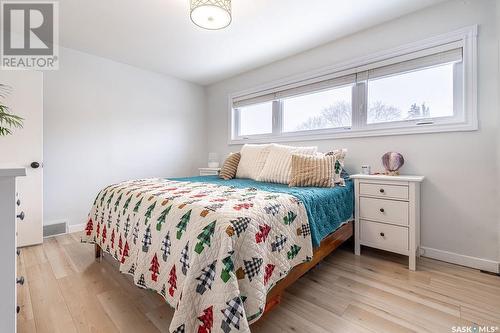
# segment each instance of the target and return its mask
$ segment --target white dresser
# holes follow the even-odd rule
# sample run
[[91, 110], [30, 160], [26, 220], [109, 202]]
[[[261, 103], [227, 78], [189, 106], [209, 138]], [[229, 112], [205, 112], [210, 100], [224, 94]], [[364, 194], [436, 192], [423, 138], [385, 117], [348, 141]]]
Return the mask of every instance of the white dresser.
[[16, 288], [16, 239], [17, 223], [24, 218], [24, 212], [17, 212], [17, 206], [19, 206], [21, 198], [17, 198], [16, 193], [16, 178], [26, 175], [26, 168], [0, 168], [0, 261], [2, 264], [2, 274], [0, 274], [0, 320], [2, 332], [16, 332], [16, 313], [17, 309]]
[[420, 238], [420, 186], [425, 177], [419, 176], [401, 176], [367, 175], [356, 174], [351, 176], [355, 185], [355, 254], [360, 256], [360, 249], [362, 245], [380, 249], [405, 255], [409, 257], [409, 270], [416, 270], [416, 258], [419, 254]]
[[221, 169], [219, 168], [214, 168], [206, 167], [204, 168], [199, 168], [199, 172], [200, 176], [218, 175], [219, 175]]

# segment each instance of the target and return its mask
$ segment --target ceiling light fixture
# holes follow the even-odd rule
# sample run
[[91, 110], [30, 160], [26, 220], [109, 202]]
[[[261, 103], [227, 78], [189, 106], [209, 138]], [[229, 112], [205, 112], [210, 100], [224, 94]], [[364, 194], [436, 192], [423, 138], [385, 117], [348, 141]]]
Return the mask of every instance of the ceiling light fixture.
[[232, 19], [231, 14], [231, 0], [190, 0], [191, 3], [190, 14], [191, 19], [194, 24], [202, 28], [210, 30], [216, 30], [225, 28], [230, 24]]

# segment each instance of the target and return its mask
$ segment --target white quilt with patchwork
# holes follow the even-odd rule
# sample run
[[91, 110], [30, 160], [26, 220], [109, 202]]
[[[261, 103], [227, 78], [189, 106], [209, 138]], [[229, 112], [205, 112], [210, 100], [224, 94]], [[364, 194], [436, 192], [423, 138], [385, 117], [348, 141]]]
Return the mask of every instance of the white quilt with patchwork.
[[267, 292], [295, 266], [312, 258], [312, 243], [306, 211], [303, 203], [292, 195], [268, 192], [250, 188], [243, 189], [207, 183], [184, 182], [162, 179], [143, 179], [121, 183], [104, 188], [95, 200], [87, 223], [83, 240], [92, 243], [96, 243], [121, 262], [120, 271], [134, 276], [134, 281], [138, 286], [155, 290], [176, 310], [170, 326], [170, 332], [249, 332], [249, 324], [259, 318], [264, 310]]

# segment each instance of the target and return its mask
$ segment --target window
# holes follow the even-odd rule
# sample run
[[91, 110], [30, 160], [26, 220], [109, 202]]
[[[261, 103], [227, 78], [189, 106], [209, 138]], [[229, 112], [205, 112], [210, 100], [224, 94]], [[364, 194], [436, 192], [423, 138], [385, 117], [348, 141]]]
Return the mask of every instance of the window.
[[283, 132], [291, 132], [322, 129], [351, 127], [352, 119], [352, 85], [343, 87], [339, 87], [327, 90], [294, 97], [287, 98], [283, 100]]
[[436, 118], [443, 117], [452, 117], [454, 114], [454, 106], [453, 102], [454, 96], [453, 88], [454, 84], [454, 64], [445, 64], [443, 65], [405, 73], [393, 75], [368, 81], [368, 99], [367, 124]]
[[272, 133], [272, 102], [267, 102], [239, 108], [239, 126], [241, 135], [246, 136]]
[[231, 143], [278, 141], [399, 134], [468, 130], [478, 129], [475, 101], [476, 89], [476, 26], [392, 51], [387, 54], [352, 62], [348, 65], [321, 71], [321, 75], [309, 74], [268, 87], [230, 97], [231, 111]]

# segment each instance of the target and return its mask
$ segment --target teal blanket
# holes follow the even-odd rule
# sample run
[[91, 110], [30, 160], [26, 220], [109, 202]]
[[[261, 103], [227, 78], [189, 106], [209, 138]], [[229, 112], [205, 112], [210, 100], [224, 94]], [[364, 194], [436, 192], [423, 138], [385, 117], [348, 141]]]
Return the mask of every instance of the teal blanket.
[[252, 187], [265, 191], [283, 193], [293, 195], [304, 203], [307, 213], [311, 229], [313, 246], [319, 246], [321, 240], [337, 229], [344, 222], [352, 218], [354, 206], [354, 186], [352, 180], [346, 179], [346, 187], [337, 186], [333, 188], [303, 187], [287, 187], [289, 185], [260, 182], [248, 179], [241, 179], [223, 180], [215, 176], [198, 176], [200, 177], [175, 178], [172, 180], [195, 182], [205, 182], [240, 188]]

